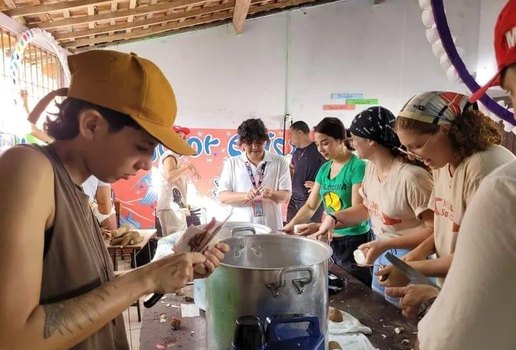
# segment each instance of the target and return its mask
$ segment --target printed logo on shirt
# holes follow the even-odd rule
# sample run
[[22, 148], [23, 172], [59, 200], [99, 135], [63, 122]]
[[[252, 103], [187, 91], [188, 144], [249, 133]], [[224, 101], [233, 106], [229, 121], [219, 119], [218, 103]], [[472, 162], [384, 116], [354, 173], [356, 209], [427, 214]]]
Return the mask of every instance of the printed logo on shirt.
[[448, 201], [445, 199], [436, 197], [435, 199], [435, 203], [434, 212], [437, 216], [441, 216], [446, 218], [452, 221], [454, 221], [454, 213], [452, 203]]
[[329, 209], [331, 208], [335, 212], [340, 211], [343, 207], [342, 201], [339, 195], [334, 192], [327, 192], [323, 195], [323, 199], [325, 207], [325, 208]]
[[335, 191], [344, 191], [349, 189], [350, 188], [347, 184], [341, 183], [336, 183], [334, 184], [323, 184], [320, 186], [324, 189], [322, 190]]
[[368, 201], [364, 200], [364, 204], [368, 210], [370, 215], [376, 217], [380, 219], [384, 225], [390, 226], [398, 224], [399, 224], [403, 221], [400, 219], [395, 219], [390, 217], [381, 210], [379, 204], [373, 201]]

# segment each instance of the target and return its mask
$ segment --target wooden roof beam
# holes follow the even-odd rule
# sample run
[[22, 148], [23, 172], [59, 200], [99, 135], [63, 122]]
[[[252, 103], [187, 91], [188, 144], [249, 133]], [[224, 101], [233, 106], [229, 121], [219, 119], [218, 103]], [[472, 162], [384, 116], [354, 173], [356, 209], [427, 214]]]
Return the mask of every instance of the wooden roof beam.
[[251, 2], [251, 0], [236, 0], [235, 5], [233, 16], [233, 21], [232, 21], [234, 29], [237, 35], [238, 34], [243, 33], [245, 21], [248, 14]]
[[124, 33], [107, 36], [96, 37], [92, 39], [89, 38], [81, 39], [67, 43], [62, 43], [60, 44], [66, 48], [75, 48], [85, 46], [100, 44], [143, 37], [158, 34], [164, 32], [175, 30], [200, 24], [223, 20], [233, 17], [230, 13], [223, 13], [219, 14], [215, 14], [208, 19], [204, 18], [186, 20], [181, 23], [175, 22], [166, 24], [162, 26], [148, 27], [150, 28], [130, 32], [132, 33]]
[[[150, 28], [135, 31], [107, 36], [97, 37], [92, 39], [88, 38], [67, 42], [62, 42], [60, 45], [68, 49], [72, 49], [93, 45], [109, 43], [116, 41], [136, 39], [146, 36], [150, 36], [202, 24], [225, 20], [232, 18], [232, 15], [228, 13], [222, 13], [220, 14], [215, 14], [208, 19], [204, 18], [196, 19], [188, 19], [181, 23], [175, 22], [166, 24], [162, 26], [148, 27]], [[290, 0], [280, 3], [276, 3], [260, 6], [254, 4], [250, 7], [249, 14], [251, 14], [294, 6], [311, 3], [316, 0]], [[257, 1], [257, 3], [261, 3], [263, 1]]]
[[4, 4], [8, 7], [7, 8], [11, 9], [15, 9], [16, 7], [16, 5], [13, 0], [3, 0]]
[[232, 9], [235, 4], [231, 2], [220, 6], [212, 6], [186, 12], [157, 17], [153, 17], [149, 19], [138, 20], [111, 26], [106, 26], [102, 28], [97, 28], [65, 33], [55, 33], [54, 35], [55, 39], [61, 41], [69, 39], [74, 39], [79, 37], [83, 37], [108, 33], [124, 30], [132, 30], [136, 28], [154, 25], [198, 16], [217, 12], [226, 11]]
[[63, 2], [45, 5], [34, 5], [15, 8], [3, 12], [5, 14], [11, 17], [30, 16], [45, 13], [56, 12], [94, 5], [105, 3], [111, 3], [111, 0], [80, 0], [76, 1], [65, 1]]
[[170, 9], [186, 6], [192, 3], [197, 4], [205, 3], [205, 0], [178, 0], [167, 3], [163, 3], [153, 6], [147, 6], [137, 7], [134, 9], [120, 10], [103, 14], [99, 14], [92, 16], [82, 16], [74, 18], [60, 20], [35, 24], [32, 26], [44, 29], [48, 29], [80, 24], [110, 20], [132, 16], [147, 14], [154, 12], [164, 11]]

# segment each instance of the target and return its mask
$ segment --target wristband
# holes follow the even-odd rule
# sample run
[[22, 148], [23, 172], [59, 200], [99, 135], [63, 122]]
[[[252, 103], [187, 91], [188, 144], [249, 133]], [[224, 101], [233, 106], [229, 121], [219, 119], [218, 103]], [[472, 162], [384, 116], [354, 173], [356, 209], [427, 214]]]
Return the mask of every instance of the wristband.
[[335, 226], [339, 221], [333, 213], [328, 213], [328, 214], [334, 221]]

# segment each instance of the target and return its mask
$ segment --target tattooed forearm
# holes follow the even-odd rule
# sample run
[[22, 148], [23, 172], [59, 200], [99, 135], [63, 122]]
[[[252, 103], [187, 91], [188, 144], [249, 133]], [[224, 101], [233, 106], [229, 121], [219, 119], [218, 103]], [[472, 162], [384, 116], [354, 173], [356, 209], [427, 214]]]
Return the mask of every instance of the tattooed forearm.
[[45, 315], [44, 334], [44, 338], [47, 339], [57, 332], [63, 336], [65, 332], [72, 333], [77, 329], [82, 330], [86, 323], [95, 323], [95, 315], [99, 315], [99, 305], [106, 301], [111, 296], [110, 289], [117, 289], [116, 285], [112, 284], [101, 289], [89, 293], [85, 295], [61, 302], [50, 304], [42, 305]]

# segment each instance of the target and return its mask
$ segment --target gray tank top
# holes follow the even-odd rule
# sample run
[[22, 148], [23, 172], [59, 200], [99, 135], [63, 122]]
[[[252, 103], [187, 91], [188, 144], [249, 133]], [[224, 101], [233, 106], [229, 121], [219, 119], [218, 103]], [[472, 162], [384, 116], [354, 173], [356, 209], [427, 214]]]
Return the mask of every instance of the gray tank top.
[[[53, 146], [38, 146], [30, 146], [41, 152], [50, 160], [54, 171], [55, 203], [55, 217], [54, 226], [45, 233], [45, 249], [40, 300], [41, 304], [53, 303], [75, 297], [88, 292], [106, 283], [114, 278], [112, 263], [102, 238], [101, 231], [90, 209], [88, 202], [88, 196], [83, 192], [81, 187], [74, 183], [52, 147]], [[78, 350], [129, 350], [122, 314], [114, 319], [88, 338], [71, 349]]]

